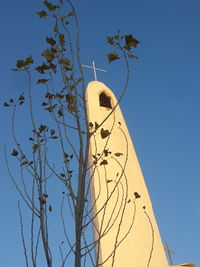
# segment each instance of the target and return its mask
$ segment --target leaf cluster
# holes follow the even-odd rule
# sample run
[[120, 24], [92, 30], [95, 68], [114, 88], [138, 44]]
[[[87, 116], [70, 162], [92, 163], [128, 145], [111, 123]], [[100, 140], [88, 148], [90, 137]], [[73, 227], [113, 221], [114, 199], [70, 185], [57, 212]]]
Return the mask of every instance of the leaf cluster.
[[22, 69], [29, 69], [30, 65], [34, 63], [34, 61], [32, 57], [32, 55], [29, 56], [24, 60], [21, 59], [17, 60], [16, 65], [17, 68], [12, 69], [10, 70], [17, 71], [18, 71]]
[[[125, 35], [121, 35], [120, 30], [116, 35], [110, 36], [107, 37], [107, 43], [118, 49], [119, 49], [130, 58], [132, 59], [136, 59], [137, 58], [136, 56], [132, 54], [132, 48], [136, 48], [140, 42], [132, 36], [132, 34]], [[119, 59], [121, 59], [120, 58], [119, 54], [114, 51], [108, 54], [107, 55], [108, 62], [110, 63]]]
[[5, 107], [9, 107], [13, 105], [14, 104], [15, 105], [19, 104], [20, 105], [24, 104], [25, 100], [24, 94], [22, 94], [24, 93], [20, 94], [17, 100], [15, 100], [12, 98], [8, 100], [10, 101], [4, 102], [3, 106]]

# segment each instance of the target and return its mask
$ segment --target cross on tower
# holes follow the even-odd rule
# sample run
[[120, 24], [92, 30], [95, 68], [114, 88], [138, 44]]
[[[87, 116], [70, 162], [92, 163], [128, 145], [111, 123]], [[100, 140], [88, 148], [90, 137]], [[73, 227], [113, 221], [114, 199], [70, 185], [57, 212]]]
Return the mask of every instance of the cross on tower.
[[173, 263], [172, 259], [171, 254], [174, 254], [174, 252], [170, 250], [167, 242], [166, 241], [166, 246], [165, 250], [166, 250], [169, 258], [170, 264], [171, 265], [173, 265]]
[[82, 64], [83, 67], [85, 67], [93, 69], [95, 81], [97, 81], [97, 77], [96, 70], [104, 72], [108, 72], [107, 71], [99, 68], [96, 68], [95, 63], [96, 62], [92, 61], [92, 66], [84, 65]]

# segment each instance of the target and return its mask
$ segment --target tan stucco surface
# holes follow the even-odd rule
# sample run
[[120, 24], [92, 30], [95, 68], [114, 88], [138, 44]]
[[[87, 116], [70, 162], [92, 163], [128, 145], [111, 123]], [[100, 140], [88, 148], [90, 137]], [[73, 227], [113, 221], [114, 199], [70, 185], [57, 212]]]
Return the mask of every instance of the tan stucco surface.
[[[111, 109], [99, 106], [99, 95], [102, 91], [111, 97], [111, 102], [113, 107], [118, 103], [112, 91], [101, 82], [90, 82], [87, 89], [86, 97], [88, 112], [88, 117], [92, 132], [94, 131], [95, 121], [100, 126], [91, 138], [90, 155], [91, 191], [91, 197], [93, 209], [94, 223], [94, 233], [96, 241], [97, 259], [98, 263], [105, 267], [167, 267], [168, 264], [153, 211], [151, 202], [134, 148], [125, 122], [119, 106], [118, 106], [105, 122], [101, 126], [101, 123], [110, 113]], [[107, 130], [111, 133], [107, 137], [102, 138], [101, 133], [103, 127], [103, 132]], [[105, 161], [109, 164], [104, 165]]]

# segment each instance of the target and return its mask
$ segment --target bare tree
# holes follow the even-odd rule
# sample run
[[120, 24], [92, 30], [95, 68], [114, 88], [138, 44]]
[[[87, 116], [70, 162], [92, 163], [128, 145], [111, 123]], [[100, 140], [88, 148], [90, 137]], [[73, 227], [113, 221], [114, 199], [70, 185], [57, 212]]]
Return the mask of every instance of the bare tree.
[[[124, 171], [126, 167], [127, 153], [123, 162], [118, 159], [120, 152], [113, 154], [108, 149], [109, 140], [112, 135], [112, 128], [116, 124], [115, 117], [115, 110], [127, 89], [130, 73], [128, 60], [136, 58], [130, 51], [140, 43], [131, 34], [122, 36], [120, 32], [113, 36], [107, 37], [107, 43], [113, 47], [113, 52], [107, 55], [109, 63], [122, 57], [125, 61], [125, 66], [127, 70], [127, 75], [124, 87], [116, 104], [110, 111], [107, 117], [102, 122], [88, 121], [85, 93], [86, 89], [85, 78], [81, 63], [80, 40], [80, 29], [75, 9], [70, 0], [59, 0], [56, 5], [44, 0], [45, 9], [37, 13], [41, 19], [49, 19], [53, 20], [52, 36], [46, 38], [48, 47], [42, 54], [44, 61], [37, 66], [32, 56], [18, 60], [14, 71], [22, 71], [26, 73], [27, 77], [28, 90], [15, 99], [11, 99], [4, 103], [4, 107], [12, 107], [12, 133], [15, 145], [10, 155], [5, 147], [5, 157], [9, 175], [19, 194], [22, 201], [18, 202], [19, 218], [26, 266], [37, 266], [43, 257], [48, 267], [55, 266], [55, 261], [57, 266], [67, 266], [67, 262], [74, 262], [74, 267], [88, 266], [89, 262], [93, 266], [100, 266], [104, 263], [100, 259], [100, 244], [115, 224], [118, 217], [122, 224], [125, 209], [129, 200], [127, 196], [127, 185]], [[107, 189], [107, 198], [99, 210], [95, 209], [97, 198], [90, 204], [90, 187], [94, 175], [106, 176], [106, 166], [112, 159], [121, 169], [111, 191]], [[18, 138], [16, 119], [18, 109], [22, 115], [28, 115], [30, 119], [30, 136]], [[62, 238], [57, 246], [60, 253], [60, 264], [55, 257], [53, 231], [52, 223], [57, 219], [57, 224], [63, 227], [63, 233]], [[112, 258], [113, 267], [116, 249], [128, 234], [133, 224], [135, 211], [133, 217], [126, 233], [120, 234], [120, 223], [116, 235], [116, 241], [106, 260]], [[91, 155], [92, 160], [88, 161], [91, 141], [96, 143], [96, 153]], [[10, 156], [14, 156], [18, 163], [18, 171], [12, 171]], [[26, 206], [30, 212], [30, 224], [23, 220], [23, 212]], [[46, 93], [40, 97], [34, 93], [35, 87], [41, 88], [43, 84]], [[99, 148], [96, 138], [100, 133], [105, 142], [104, 147]], [[114, 205], [114, 209], [108, 218], [107, 210], [110, 200]], [[100, 212], [102, 216], [102, 223], [97, 226], [94, 220]], [[105, 129], [105, 122], [111, 117], [112, 124], [109, 129]], [[30, 227], [30, 236], [25, 236], [24, 227]], [[91, 237], [92, 228], [94, 226], [95, 238]], [[99, 186], [99, 198], [101, 198], [101, 180]], [[75, 30], [71, 32], [69, 24], [73, 25]], [[103, 174], [99, 172], [99, 167], [103, 168]], [[62, 190], [62, 197], [58, 196]], [[110, 181], [107, 177], [107, 186]]]

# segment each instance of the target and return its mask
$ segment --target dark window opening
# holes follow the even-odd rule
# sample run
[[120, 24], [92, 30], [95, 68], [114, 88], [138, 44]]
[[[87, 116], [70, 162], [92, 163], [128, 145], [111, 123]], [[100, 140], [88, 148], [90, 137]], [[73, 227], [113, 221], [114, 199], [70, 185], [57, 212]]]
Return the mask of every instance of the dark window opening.
[[108, 96], [103, 92], [102, 92], [99, 97], [100, 106], [102, 107], [106, 107], [107, 108], [112, 109], [111, 100], [112, 99]]

